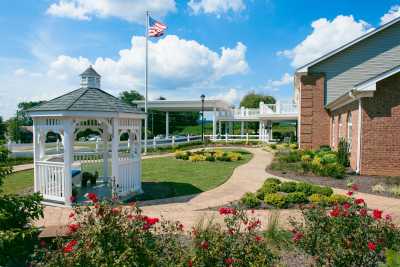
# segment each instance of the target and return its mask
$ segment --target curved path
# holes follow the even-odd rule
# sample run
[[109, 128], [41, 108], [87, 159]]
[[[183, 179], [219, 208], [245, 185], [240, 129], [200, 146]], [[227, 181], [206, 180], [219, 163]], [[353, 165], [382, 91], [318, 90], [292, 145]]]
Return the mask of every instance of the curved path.
[[[259, 148], [244, 148], [253, 154], [252, 159], [247, 163], [240, 166], [235, 169], [230, 179], [226, 182], [218, 187], [208, 191], [195, 195], [172, 198], [152, 201], [147, 201], [140, 203], [143, 213], [149, 216], [163, 217], [170, 220], [177, 220], [183, 223], [187, 230], [203, 218], [213, 218], [217, 221], [221, 221], [222, 217], [218, 216], [218, 212], [210, 210], [209, 208], [226, 205], [233, 201], [239, 200], [245, 192], [255, 192], [262, 184], [267, 177], [273, 176], [266, 172], [266, 168], [271, 162], [273, 158], [272, 154]], [[39, 220], [36, 224], [46, 228], [43, 235], [53, 235], [58, 232], [63, 232], [64, 227], [68, 224], [68, 215], [72, 209], [64, 207], [55, 207], [45, 206], [44, 219]], [[385, 197], [362, 193], [358, 193], [357, 197], [363, 197], [370, 208], [377, 208], [382, 209], [387, 213], [391, 214], [396, 222], [400, 222], [400, 199], [389, 198]], [[280, 211], [280, 222], [282, 226], [288, 226], [288, 217], [295, 217], [299, 216], [299, 210], [289, 209]], [[265, 210], [255, 211], [255, 216], [259, 217], [264, 224], [267, 220], [269, 211]], [[344, 194], [347, 191], [340, 189], [334, 189], [335, 192]], [[284, 178], [278, 177], [282, 180], [290, 180]], [[167, 154], [163, 156], [171, 156]]]

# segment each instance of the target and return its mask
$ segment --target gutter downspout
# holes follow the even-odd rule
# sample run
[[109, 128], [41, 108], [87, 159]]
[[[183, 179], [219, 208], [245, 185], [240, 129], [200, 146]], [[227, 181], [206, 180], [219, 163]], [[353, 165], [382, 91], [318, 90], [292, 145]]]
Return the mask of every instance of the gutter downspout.
[[357, 162], [356, 173], [359, 174], [360, 174], [361, 168], [361, 142], [362, 132], [361, 134], [362, 128], [362, 98], [359, 98], [358, 103], [358, 132], [357, 151]]

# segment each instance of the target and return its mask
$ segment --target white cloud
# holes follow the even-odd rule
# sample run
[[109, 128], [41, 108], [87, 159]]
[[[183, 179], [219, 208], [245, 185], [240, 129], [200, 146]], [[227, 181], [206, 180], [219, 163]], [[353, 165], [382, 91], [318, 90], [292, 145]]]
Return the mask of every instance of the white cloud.
[[269, 80], [267, 86], [270, 87], [280, 87], [282, 86], [291, 84], [293, 81], [293, 76], [288, 73], [284, 73], [280, 80]]
[[235, 12], [239, 12], [245, 9], [246, 7], [245, 3], [241, 0], [190, 0], [188, 4], [188, 5], [194, 13], [194, 14], [198, 14], [202, 12], [208, 14], [215, 14], [220, 15], [224, 13], [228, 13], [230, 11]]
[[210, 99], [214, 99], [223, 100], [231, 104], [233, 104], [241, 98], [242, 94], [239, 94], [237, 89], [235, 88], [230, 88], [227, 92], [221, 93], [210, 97]]
[[145, 19], [145, 12], [150, 11], [152, 15], [158, 18], [163, 18], [167, 13], [176, 11], [175, 0], [60, 0], [56, 3], [51, 4], [47, 10], [47, 14], [60, 17], [65, 17], [80, 20], [89, 20], [93, 17], [105, 18], [112, 17], [120, 18], [131, 22], [144, 23]]
[[380, 20], [381, 20], [380, 24], [382, 25], [394, 19], [395, 19], [400, 16], [400, 5], [393, 5], [388, 12], [382, 16]]
[[292, 49], [277, 52], [277, 55], [288, 57], [291, 61], [291, 65], [294, 67], [298, 67], [318, 58], [348, 42], [353, 40], [371, 30], [371, 26], [363, 20], [356, 21], [353, 16], [346, 16], [340, 15], [331, 21], [325, 18], [321, 18], [311, 23], [313, 29], [312, 33], [307, 36], [302, 42]]
[[[144, 59], [145, 43], [145, 38], [140, 36], [132, 36], [131, 47], [119, 51], [117, 56], [106, 58], [99, 57], [93, 61], [85, 57], [73, 57], [66, 55], [60, 55], [32, 72], [28, 69], [16, 69], [11, 77], [0, 74], [0, 78], [3, 82], [3, 88], [8, 94], [6, 102], [0, 107], [5, 108], [1, 111], [6, 117], [11, 116], [15, 111], [16, 104], [20, 101], [25, 101], [31, 99], [50, 99], [79, 87], [79, 74], [91, 64], [102, 76], [102, 88], [115, 95], [123, 90], [134, 89], [144, 93], [144, 73], [145, 63]], [[157, 97], [161, 95], [178, 99], [198, 97], [201, 93], [211, 95], [216, 92], [210, 89], [221, 79], [227, 76], [244, 74], [248, 69], [248, 65], [246, 61], [246, 46], [239, 42], [232, 48], [221, 48], [221, 51], [214, 51], [196, 41], [182, 39], [174, 35], [169, 35], [164, 38], [149, 43], [149, 77], [150, 97]], [[235, 101], [235, 91], [229, 91], [228, 94], [220, 94], [230, 101]], [[38, 73], [39, 69], [42, 74]]]

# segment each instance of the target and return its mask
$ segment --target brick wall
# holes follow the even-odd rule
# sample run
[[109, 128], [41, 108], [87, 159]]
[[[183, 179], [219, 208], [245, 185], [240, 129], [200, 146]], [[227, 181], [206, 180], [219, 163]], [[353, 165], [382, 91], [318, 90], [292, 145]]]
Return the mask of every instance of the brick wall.
[[330, 145], [330, 118], [324, 107], [324, 76], [321, 74], [308, 74], [299, 77], [300, 99], [300, 108], [299, 123], [300, 141], [299, 145], [301, 149], [317, 149], [322, 145]]
[[363, 113], [362, 116], [362, 144], [361, 167], [361, 174], [373, 175], [400, 176], [400, 74], [396, 74], [378, 83], [376, 91], [373, 98], [366, 98], [362, 100]]

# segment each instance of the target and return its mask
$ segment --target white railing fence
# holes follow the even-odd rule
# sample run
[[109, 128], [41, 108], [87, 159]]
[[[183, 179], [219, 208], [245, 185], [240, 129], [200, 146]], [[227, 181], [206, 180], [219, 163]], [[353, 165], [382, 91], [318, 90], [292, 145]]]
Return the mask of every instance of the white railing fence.
[[118, 176], [116, 181], [118, 186], [117, 190], [119, 195], [125, 195], [130, 193], [134, 191], [138, 191], [140, 188], [140, 176], [141, 168], [139, 159], [129, 159], [125, 160], [120, 160], [118, 166]]
[[35, 169], [37, 177], [37, 190], [43, 194], [44, 199], [58, 201], [65, 201], [64, 191], [65, 186], [64, 163], [39, 161], [35, 163]]

